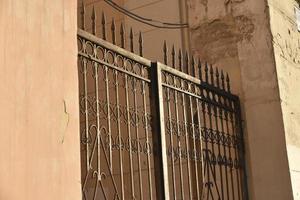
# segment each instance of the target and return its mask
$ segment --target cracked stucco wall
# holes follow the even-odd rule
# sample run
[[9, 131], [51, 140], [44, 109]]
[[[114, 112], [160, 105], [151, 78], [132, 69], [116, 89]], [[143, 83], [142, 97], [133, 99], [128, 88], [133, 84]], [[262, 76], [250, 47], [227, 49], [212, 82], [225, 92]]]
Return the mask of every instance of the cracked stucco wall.
[[188, 0], [188, 8], [192, 49], [195, 54], [214, 65], [222, 68], [229, 72], [233, 86], [233, 92], [240, 96], [245, 124], [244, 123], [248, 180], [250, 200], [263, 200], [270, 199], [274, 200], [293, 199], [291, 182], [287, 152], [287, 146], [283, 114], [281, 99], [279, 92], [280, 84], [278, 81], [270, 25], [269, 8], [267, 0]]
[[77, 2], [66, 0], [25, 0], [0, 1], [0, 22], [2, 29], [0, 33], [0, 65], [1, 77], [0, 120], [0, 200], [32, 200], [36, 199], [51, 200], [81, 200], [80, 170], [79, 125], [77, 69], [77, 45], [76, 41], [77, 25], [76, 19], [77, 11]]
[[283, 1], [277, 0], [269, 0], [270, 20], [271, 28], [273, 39], [273, 43], [275, 56], [276, 66], [282, 111], [288, 155], [289, 163], [289, 168], [292, 182], [294, 198], [296, 200], [300, 200], [300, 132], [299, 134], [300, 126], [300, 95], [299, 91], [300, 85], [300, 32], [298, 32], [296, 20], [295, 7], [299, 7], [295, 0], [287, 0]]

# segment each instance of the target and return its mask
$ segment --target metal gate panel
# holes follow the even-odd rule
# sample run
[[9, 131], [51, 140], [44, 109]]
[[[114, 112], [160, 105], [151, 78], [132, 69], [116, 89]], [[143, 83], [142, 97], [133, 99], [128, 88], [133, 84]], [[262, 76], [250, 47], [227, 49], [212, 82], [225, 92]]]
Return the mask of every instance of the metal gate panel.
[[[166, 42], [163, 49], [165, 64], [151, 61], [143, 57], [143, 44], [142, 33], [137, 40], [138, 56], [134, 51], [134, 38], [132, 29], [129, 34], [129, 43], [130, 51], [125, 50], [125, 30], [122, 24], [120, 28], [120, 34], [116, 34], [116, 28], [113, 20], [111, 26], [111, 43], [107, 41], [107, 35], [105, 15], [101, 21], [101, 39], [97, 34], [97, 23], [94, 9], [91, 16], [92, 28], [92, 34], [80, 29], [78, 31], [78, 71], [80, 97], [80, 120], [82, 183], [83, 200], [110, 199], [167, 199], [248, 200], [241, 117], [239, 98], [231, 93], [229, 76], [205, 63], [197, 62], [187, 54], [183, 57], [179, 49], [177, 59], [175, 49], [168, 55]], [[85, 14], [83, 9], [81, 22], [85, 22]], [[168, 66], [169, 57], [172, 67]], [[86, 23], [82, 23], [83, 30]]]

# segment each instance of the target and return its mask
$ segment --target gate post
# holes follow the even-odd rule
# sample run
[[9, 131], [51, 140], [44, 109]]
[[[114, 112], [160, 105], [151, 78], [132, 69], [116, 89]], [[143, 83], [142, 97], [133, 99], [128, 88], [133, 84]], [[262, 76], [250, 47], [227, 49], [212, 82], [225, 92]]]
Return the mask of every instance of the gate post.
[[152, 62], [151, 65], [151, 108], [153, 116], [153, 124], [152, 122], [153, 130], [153, 146], [156, 147], [156, 155], [154, 155], [155, 176], [156, 190], [157, 199], [162, 200], [169, 200], [169, 194], [168, 173], [167, 154], [165, 132], [164, 112], [163, 101], [163, 92], [162, 83], [161, 70], [160, 63], [156, 62]]
[[235, 108], [237, 111], [236, 115], [236, 119], [239, 125], [238, 128], [239, 128], [238, 132], [240, 137], [241, 142], [241, 146], [239, 150], [239, 159], [241, 163], [243, 172], [243, 178], [242, 189], [243, 193], [242, 194], [243, 199], [248, 200], [249, 200], [248, 185], [247, 172], [247, 168], [245, 154], [245, 147], [244, 132], [243, 128], [242, 119], [241, 107], [239, 98], [237, 98], [234, 103]]

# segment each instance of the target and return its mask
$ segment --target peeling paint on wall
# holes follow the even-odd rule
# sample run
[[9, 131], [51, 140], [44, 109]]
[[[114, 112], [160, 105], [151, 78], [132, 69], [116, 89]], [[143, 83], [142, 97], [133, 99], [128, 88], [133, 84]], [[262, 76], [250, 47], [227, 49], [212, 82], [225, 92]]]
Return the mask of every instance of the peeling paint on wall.
[[[245, 40], [250, 41], [255, 28], [253, 23], [251, 19], [245, 16], [241, 15], [236, 17], [228, 16], [221, 19], [217, 19], [207, 22], [201, 24], [195, 27], [193, 27], [191, 31], [196, 44], [199, 48], [197, 49], [213, 49], [210, 47], [214, 47], [218, 46], [218, 48], [213, 48], [215, 49], [214, 53], [208, 52], [207, 55], [203, 55], [210, 58], [210, 62], [214, 62], [216, 59], [220, 58], [229, 57], [233, 57], [237, 55], [237, 48], [236, 44], [241, 41]], [[201, 56], [206, 53], [201, 52]]]

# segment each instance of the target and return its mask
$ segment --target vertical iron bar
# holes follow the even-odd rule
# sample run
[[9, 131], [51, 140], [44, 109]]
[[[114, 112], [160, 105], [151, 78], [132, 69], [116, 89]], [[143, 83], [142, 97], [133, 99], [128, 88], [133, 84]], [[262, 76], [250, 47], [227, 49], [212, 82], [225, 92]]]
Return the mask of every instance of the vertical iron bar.
[[[233, 115], [232, 110], [229, 114], [229, 116], [231, 127], [231, 133], [232, 135], [229, 137], [231, 137], [230, 141], [231, 141], [229, 145], [230, 145], [229, 148], [231, 164], [230, 168], [231, 182], [232, 186], [232, 190], [233, 200], [235, 199], [235, 192], [234, 185], [233, 172], [232, 172], [234, 167], [233, 164], [233, 160], [231, 152], [231, 148], [232, 146], [234, 152], [234, 147], [232, 137], [233, 135], [234, 128], [233, 123]], [[231, 107], [231, 102], [230, 99], [228, 102], [231, 109], [232, 105]]]
[[215, 120], [216, 133], [217, 135], [218, 133], [219, 137], [216, 137], [218, 153], [217, 159], [217, 163], [219, 166], [220, 179], [221, 185], [221, 195], [222, 199], [224, 199], [224, 195], [223, 182], [223, 176], [222, 161], [221, 163], [222, 159], [221, 153], [220, 142], [221, 142], [219, 129], [218, 118], [217, 106], [214, 106], [213, 108], [213, 112]]
[[[229, 115], [228, 111], [225, 111], [225, 123], [227, 135], [227, 137], [230, 137], [229, 123], [229, 119], [228, 115]], [[233, 183], [232, 170], [232, 169], [230, 165], [229, 165], [231, 184], [232, 195], [234, 196], [234, 191], [232, 181]], [[230, 164], [231, 156], [231, 146], [229, 142], [228, 143], [228, 154], [229, 152], [228, 162], [226, 163]], [[229, 99], [228, 101], [230, 101]], [[229, 102], [228, 103], [229, 105]]]
[[[199, 149], [201, 157], [200, 159], [202, 160], [200, 160], [201, 164], [200, 163], [201, 171], [202, 178], [201, 181], [202, 181], [201, 184], [205, 183], [204, 182], [204, 160], [203, 153], [202, 140], [201, 127], [201, 123], [200, 110], [199, 103], [200, 103], [198, 98], [196, 98], [196, 106], [198, 122], [199, 137], [200, 147], [200, 151]], [[201, 199], [201, 194], [202, 196], [203, 191], [200, 191], [199, 197], [197, 198]]]
[[151, 79], [152, 83], [151, 88], [151, 94], [152, 102], [151, 106], [153, 110], [153, 117], [154, 121], [153, 126], [153, 142], [157, 150], [158, 155], [155, 157], [154, 162], [155, 166], [156, 188], [157, 200], [169, 200], [169, 192], [168, 173], [167, 152], [166, 148], [165, 125], [164, 118], [163, 95], [162, 80], [161, 73], [161, 69], [160, 64], [156, 62], [151, 64]]
[[117, 126], [119, 141], [119, 150], [120, 168], [121, 190], [121, 199], [124, 200], [125, 193], [124, 192], [124, 181], [123, 166], [123, 162], [122, 149], [121, 145], [122, 145], [121, 141], [122, 136], [121, 132], [120, 117], [120, 109], [119, 92], [119, 87], [118, 72], [119, 71], [115, 70], [115, 87], [116, 97], [117, 115]]
[[[239, 164], [239, 154], [238, 150], [240, 145], [238, 144], [239, 140], [238, 131], [238, 127], [237, 116], [235, 112], [234, 114], [233, 112], [234, 117], [232, 122], [233, 122], [232, 126], [233, 128], [233, 140], [232, 140], [234, 152], [235, 154], [235, 161], [233, 166], [234, 166], [236, 173], [236, 182], [238, 199], [241, 199], [240, 182], [239, 177], [240, 179], [240, 174], [239, 172], [240, 168], [238, 162]], [[236, 108], [234, 104], [234, 111], [236, 112]], [[235, 102], [234, 103], [235, 105]]]
[[228, 173], [227, 166], [228, 160], [227, 156], [226, 143], [226, 136], [224, 130], [225, 132], [224, 127], [224, 119], [223, 114], [227, 111], [222, 112], [224, 111], [221, 109], [219, 110], [221, 123], [222, 138], [222, 142], [224, 154], [224, 156], [225, 159], [222, 160], [225, 160], [224, 167], [225, 165], [225, 175], [226, 185], [226, 189], [227, 199], [229, 200], [229, 190]]
[[139, 129], [137, 121], [138, 120], [137, 117], [138, 113], [137, 112], [137, 94], [136, 81], [137, 81], [134, 77], [133, 80], [133, 86], [134, 104], [134, 108], [135, 116], [134, 114], [135, 120], [135, 129], [137, 145], [138, 146], [137, 153], [138, 167], [139, 183], [140, 195], [140, 199], [143, 200], [143, 194], [142, 190], [143, 186], [142, 181], [141, 167], [140, 154], [139, 135]]
[[[167, 92], [167, 114], [169, 123], [170, 131], [170, 136], [171, 154], [171, 162], [172, 180], [172, 184], [174, 196], [174, 198], [175, 200], [177, 196], [176, 189], [176, 183], [175, 168], [174, 153], [173, 136], [172, 119], [171, 113], [170, 98], [170, 88], [166, 88]], [[168, 76], [166, 81], [167, 83], [168, 81]]]
[[[214, 144], [215, 140], [213, 128], [212, 113], [212, 106], [209, 102], [208, 105], [208, 110], [209, 126], [209, 130], [211, 134], [210, 136], [212, 152], [212, 160], [210, 164], [214, 165], [213, 166], [212, 171], [213, 179], [216, 185], [215, 186], [217, 192], [218, 198], [220, 198], [219, 189], [217, 185], [216, 178], [216, 161], [215, 146]], [[213, 98], [211, 98], [209, 92], [208, 95], [208, 97], [212, 102]]]
[[[145, 126], [146, 142], [148, 146], [150, 144], [149, 139], [148, 125], [147, 114], [146, 99], [145, 82], [146, 81], [142, 81], [142, 86], [143, 104], [144, 112]], [[153, 199], [152, 184], [151, 167], [150, 152], [147, 152], [147, 159], [148, 171], [148, 175], [150, 199], [151, 200]], [[142, 75], [144, 75], [144, 68], [142, 68]]]
[[184, 192], [183, 179], [182, 164], [181, 155], [182, 157], [181, 152], [181, 146], [180, 135], [179, 131], [180, 132], [179, 124], [178, 107], [178, 102], [177, 93], [178, 93], [175, 89], [174, 93], [175, 97], [175, 113], [177, 128], [178, 145], [179, 149], [179, 162], [180, 178], [181, 194], [181, 199], [184, 199]]
[[90, 155], [89, 148], [89, 121], [88, 114], [89, 116], [88, 109], [88, 96], [87, 79], [87, 62], [86, 58], [82, 58], [83, 60], [83, 67], [84, 85], [84, 90], [85, 108], [85, 128], [86, 152], [86, 157], [87, 161], [86, 165], [87, 169], [87, 175], [88, 173], [90, 168], [89, 159]]
[[239, 132], [240, 140], [241, 144], [239, 152], [239, 159], [241, 163], [242, 166], [241, 166], [243, 174], [243, 190], [242, 199], [247, 200], [249, 200], [248, 188], [247, 177], [246, 165], [245, 154], [244, 134], [243, 133], [242, 118], [241, 107], [239, 99], [237, 99], [235, 103], [236, 105], [236, 109], [238, 120], [237, 119], [239, 126]]
[[112, 139], [111, 130], [110, 107], [110, 103], [109, 86], [109, 82], [108, 71], [108, 67], [106, 66], [104, 66], [105, 75], [104, 79], [105, 78], [106, 97], [107, 109], [107, 119], [108, 127], [109, 143], [109, 155], [110, 167], [111, 172], [112, 170]]
[[129, 153], [130, 167], [131, 185], [131, 190], [132, 198], [135, 198], [134, 178], [133, 175], [134, 171], [133, 170], [132, 151], [132, 145], [131, 140], [132, 142], [131, 135], [130, 112], [129, 108], [130, 104], [129, 100], [129, 96], [128, 91], [129, 93], [128, 82], [128, 76], [129, 75], [125, 74], [125, 87], [126, 103], [127, 121], [128, 140], [129, 142]]
[[185, 95], [186, 94], [182, 93], [183, 105], [183, 116], [184, 120], [185, 134], [186, 151], [187, 153], [187, 162], [188, 178], [189, 194], [190, 199], [193, 199], [192, 185], [191, 180], [192, 177], [191, 176], [190, 162], [189, 145], [189, 135], [187, 129], [187, 119], [186, 108]]
[[[208, 144], [209, 137], [208, 130], [206, 123], [206, 104], [203, 100], [201, 103], [203, 118], [203, 123], [204, 131], [203, 131], [205, 143], [205, 151], [204, 149], [205, 155], [204, 174], [207, 173], [207, 182], [204, 183], [205, 186], [208, 187], [207, 195], [207, 199], [209, 199], [209, 195], [211, 188], [211, 183], [209, 166], [210, 164]], [[203, 95], [203, 92], [200, 93]], [[206, 170], [207, 168], [207, 172]]]
[[[192, 131], [193, 147], [193, 156], [194, 158], [196, 154], [197, 156], [196, 139], [195, 134], [194, 119], [193, 110], [194, 112], [193, 107], [192, 96], [189, 96], [189, 102], [191, 117], [191, 125]], [[195, 172], [196, 184], [196, 192], [197, 196], [196, 199], [200, 199], [199, 188], [198, 171], [198, 167], [197, 160], [195, 157], [194, 159]]]
[[98, 78], [98, 65], [95, 61], [94, 63], [94, 72], [95, 84], [96, 106], [96, 114], [97, 132], [97, 163], [98, 171], [97, 177], [99, 182], [100, 181], [101, 167], [101, 157], [100, 138], [100, 118], [99, 101], [99, 92], [98, 87], [99, 83]]

